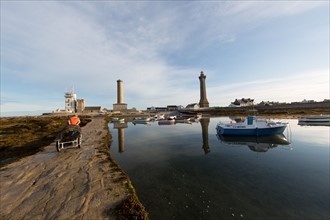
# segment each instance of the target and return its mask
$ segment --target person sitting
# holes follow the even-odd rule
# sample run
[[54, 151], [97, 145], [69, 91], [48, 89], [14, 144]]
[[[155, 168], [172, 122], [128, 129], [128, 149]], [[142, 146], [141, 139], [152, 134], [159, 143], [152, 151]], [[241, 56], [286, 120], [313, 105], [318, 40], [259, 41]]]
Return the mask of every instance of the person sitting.
[[68, 124], [71, 125], [79, 125], [80, 124], [80, 120], [78, 116], [76, 115], [72, 116], [71, 116], [68, 121]]
[[58, 139], [60, 139], [63, 141], [71, 141], [78, 137], [80, 135], [81, 131], [81, 129], [79, 125], [80, 124], [80, 120], [78, 116], [76, 115], [72, 115], [74, 116], [69, 117], [67, 123], [67, 124], [64, 129], [63, 129], [59, 135]]

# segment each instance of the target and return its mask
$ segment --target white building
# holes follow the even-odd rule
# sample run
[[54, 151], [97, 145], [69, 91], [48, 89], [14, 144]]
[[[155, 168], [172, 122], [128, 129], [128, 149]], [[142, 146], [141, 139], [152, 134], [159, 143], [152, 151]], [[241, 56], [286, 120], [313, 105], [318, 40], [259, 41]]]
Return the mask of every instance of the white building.
[[188, 104], [186, 107], [186, 109], [195, 109], [193, 110], [198, 109], [200, 108], [200, 107], [198, 103], [190, 103], [192, 104]]
[[230, 104], [229, 107], [238, 107], [253, 106], [254, 104], [254, 99], [247, 98], [244, 98], [240, 99], [235, 99], [235, 101]]
[[76, 112], [76, 95], [73, 91], [71, 92], [65, 92], [65, 96], [64, 94], [65, 100], [65, 111], [68, 112], [72, 112], [72, 113]]

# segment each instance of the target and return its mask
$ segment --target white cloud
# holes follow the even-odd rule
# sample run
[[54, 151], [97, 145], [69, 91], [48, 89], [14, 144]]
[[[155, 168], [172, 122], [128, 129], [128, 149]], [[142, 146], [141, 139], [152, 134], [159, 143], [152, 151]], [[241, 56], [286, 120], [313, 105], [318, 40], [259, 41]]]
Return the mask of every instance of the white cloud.
[[[125, 99], [131, 102], [134, 107], [144, 107], [152, 105], [185, 104], [199, 101], [199, 86], [198, 77], [200, 69], [196, 69], [194, 65], [185, 68], [174, 66], [169, 64], [163, 54], [175, 54], [187, 48], [196, 53], [215, 42], [226, 43], [233, 43], [244, 30], [257, 26], [268, 19], [278, 16], [288, 16], [305, 11], [325, 3], [287, 2], [231, 2], [120, 2], [114, 1], [106, 2], [18, 2], [1, 2], [1, 73], [13, 81], [28, 83], [37, 88], [63, 92], [64, 88], [69, 88], [74, 84], [78, 89], [80, 98], [89, 98], [95, 100], [86, 103], [110, 103], [109, 108], [116, 97], [116, 82], [118, 78], [124, 80], [124, 89]], [[229, 100], [224, 103], [217, 101], [218, 95], [225, 94], [231, 89], [224, 86], [223, 89], [209, 88], [210, 103], [226, 105], [235, 97], [240, 94], [239, 85], [234, 85]], [[15, 91], [8, 89], [0, 96], [23, 93], [24, 91]], [[2, 109], [12, 110], [20, 106], [2, 104]], [[41, 107], [32, 97], [33, 106]], [[258, 95], [251, 90], [249, 96]], [[36, 109], [28, 105], [22, 108]], [[252, 87], [261, 83], [251, 83]], [[43, 98], [48, 95], [44, 91]], [[19, 100], [19, 94], [14, 97]]]
[[213, 4], [209, 4], [216, 12], [219, 16], [223, 16], [238, 17], [244, 22], [249, 21], [265, 18], [275, 17], [285, 15], [292, 15], [304, 12], [305, 11], [310, 10], [321, 5], [327, 5], [327, 3], [323, 1], [228, 1], [224, 2], [218, 2], [215, 8]]
[[330, 98], [329, 87], [330, 84], [329, 79], [329, 69], [325, 70], [319, 70], [291, 75], [289, 73], [287, 78], [276, 78], [264, 80], [233, 83], [225, 85], [220, 85], [217, 87], [208, 88], [209, 98], [209, 102], [217, 106], [227, 106], [237, 98], [253, 98], [258, 103], [262, 101], [277, 101], [284, 102], [301, 101], [305, 99], [309, 100], [322, 101]]

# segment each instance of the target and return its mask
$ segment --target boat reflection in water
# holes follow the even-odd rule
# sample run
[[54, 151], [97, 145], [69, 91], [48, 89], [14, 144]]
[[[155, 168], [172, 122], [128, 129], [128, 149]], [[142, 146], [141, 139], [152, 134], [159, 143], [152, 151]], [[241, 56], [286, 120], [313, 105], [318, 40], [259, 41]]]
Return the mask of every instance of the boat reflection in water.
[[257, 152], [267, 152], [269, 149], [274, 148], [279, 146], [277, 145], [281, 145], [288, 146], [290, 150], [291, 149], [290, 142], [283, 134], [277, 134], [279, 135], [263, 136], [229, 136], [217, 135], [218, 138], [222, 143], [230, 145], [244, 145], [248, 146], [250, 150]]

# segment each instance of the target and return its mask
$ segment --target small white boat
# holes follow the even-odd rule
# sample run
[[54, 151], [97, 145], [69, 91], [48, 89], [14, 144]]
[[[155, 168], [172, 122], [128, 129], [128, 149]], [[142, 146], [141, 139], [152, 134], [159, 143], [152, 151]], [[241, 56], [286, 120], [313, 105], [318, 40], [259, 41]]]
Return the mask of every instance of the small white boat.
[[191, 125], [190, 119], [191, 121], [191, 117], [187, 116], [183, 116], [179, 115], [180, 116], [176, 116], [175, 119], [176, 123], [190, 123]]
[[165, 119], [165, 115], [163, 114], [157, 114], [154, 116], [155, 120], [160, 120]]
[[271, 135], [282, 134], [287, 126], [287, 124], [285, 123], [272, 121], [259, 116], [249, 116], [242, 122], [238, 122], [236, 123], [232, 121], [229, 123], [225, 123], [219, 122], [216, 127], [217, 133], [221, 135], [231, 135], [254, 136], [258, 136]]
[[191, 119], [176, 119], [175, 122], [178, 123], [191, 124], [193, 123], [189, 120]]
[[123, 118], [112, 118], [111, 120], [114, 124], [115, 122], [124, 123], [125, 121], [125, 119]]
[[298, 122], [308, 122], [323, 123], [321, 122], [329, 123], [330, 121], [330, 115], [320, 115], [318, 116], [312, 116], [300, 117], [298, 118]]
[[147, 125], [151, 125], [151, 122], [147, 121], [149, 122], [141, 121], [134, 122], [133, 120], [132, 124], [137, 125], [138, 124]]
[[146, 123], [151, 121], [151, 118], [149, 117], [145, 117], [147, 118], [136, 118], [131, 122], [134, 124], [141, 124]]

